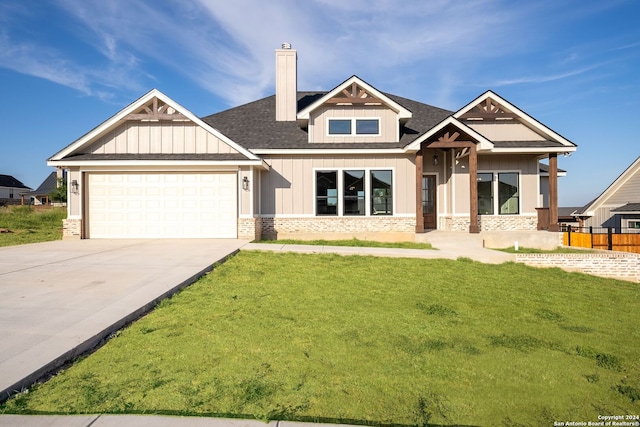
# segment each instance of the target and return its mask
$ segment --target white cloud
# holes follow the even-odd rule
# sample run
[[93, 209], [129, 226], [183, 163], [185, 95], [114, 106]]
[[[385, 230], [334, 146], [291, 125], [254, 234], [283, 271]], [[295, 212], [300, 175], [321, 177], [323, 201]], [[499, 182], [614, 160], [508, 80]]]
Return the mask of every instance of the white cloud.
[[[59, 9], [73, 20], [69, 27], [77, 41], [91, 48], [96, 57], [87, 62], [65, 46], [36, 45], [26, 41], [0, 55], [0, 65], [57, 82], [91, 95], [128, 90], [145, 91], [150, 84], [163, 83], [155, 67], [168, 68], [233, 105], [249, 101], [273, 92], [274, 72], [274, 49], [287, 40], [298, 50], [298, 87], [302, 90], [329, 89], [354, 73], [384, 90], [417, 99], [427, 99], [445, 106], [456, 106], [456, 90], [465, 82], [495, 80], [497, 86], [545, 82], [567, 78], [588, 71], [571, 61], [565, 63], [574, 70], [560, 68], [554, 73], [505, 78], [511, 65], [502, 60], [512, 54], [526, 52], [540, 35], [532, 28], [551, 3], [520, 4], [517, 8], [508, 7], [500, 0], [465, 2], [450, 0], [405, 0], [401, 5], [391, 0], [307, 0], [263, 0], [188, 0], [152, 1], [56, 0]], [[0, 47], [15, 44], [14, 40], [6, 39]], [[35, 50], [46, 54], [30, 59]]]

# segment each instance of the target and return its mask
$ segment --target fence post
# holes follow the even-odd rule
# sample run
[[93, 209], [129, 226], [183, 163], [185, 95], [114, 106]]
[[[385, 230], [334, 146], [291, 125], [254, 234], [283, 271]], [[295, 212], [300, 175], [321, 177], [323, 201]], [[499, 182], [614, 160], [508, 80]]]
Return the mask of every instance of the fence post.
[[613, 241], [612, 234], [612, 227], [608, 227], [608, 250], [611, 251], [612, 249], [613, 244], [612, 239]]
[[570, 225], [568, 228], [568, 239], [567, 237], [568, 242], [567, 246], [571, 247], [571, 234], [572, 228]]
[[593, 226], [589, 226], [590, 242], [590, 248], [593, 249]]

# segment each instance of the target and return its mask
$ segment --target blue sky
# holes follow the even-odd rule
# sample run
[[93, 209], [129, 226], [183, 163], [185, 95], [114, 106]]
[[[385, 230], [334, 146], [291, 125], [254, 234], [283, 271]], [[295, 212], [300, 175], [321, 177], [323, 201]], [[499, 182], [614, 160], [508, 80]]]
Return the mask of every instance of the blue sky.
[[640, 0], [538, 0], [534, 1], [490, 0], [459, 1], [439, 0], [309, 0], [305, 1], [221, 0], [0, 0], [0, 174], [12, 175], [35, 189], [52, 169], [46, 166], [46, 159], [151, 89], [155, 87], [200, 117], [274, 93], [274, 50], [287, 41], [298, 51], [298, 90], [330, 90], [354, 73], [380, 90], [456, 111], [489, 88], [578, 145], [577, 153], [558, 162], [569, 174], [560, 179], [560, 205], [579, 207], [598, 195], [640, 155], [640, 140], [636, 131], [640, 107]]

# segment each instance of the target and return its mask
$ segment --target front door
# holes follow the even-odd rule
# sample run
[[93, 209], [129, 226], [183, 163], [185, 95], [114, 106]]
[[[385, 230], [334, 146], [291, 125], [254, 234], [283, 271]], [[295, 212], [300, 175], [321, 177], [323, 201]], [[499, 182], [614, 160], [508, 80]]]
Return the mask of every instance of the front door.
[[424, 175], [422, 179], [422, 203], [423, 209], [424, 227], [426, 230], [431, 229], [437, 229], [436, 189], [436, 175]]

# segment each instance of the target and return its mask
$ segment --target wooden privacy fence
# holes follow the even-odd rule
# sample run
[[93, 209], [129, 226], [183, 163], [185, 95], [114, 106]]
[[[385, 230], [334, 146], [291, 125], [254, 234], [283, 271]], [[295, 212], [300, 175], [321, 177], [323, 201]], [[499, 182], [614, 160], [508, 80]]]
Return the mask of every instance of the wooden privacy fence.
[[626, 252], [635, 253], [640, 253], [640, 233], [614, 233], [612, 228], [602, 229], [602, 232], [594, 232], [593, 227], [583, 231], [573, 231], [577, 229], [571, 227], [564, 233], [563, 242], [565, 246], [577, 247]]

